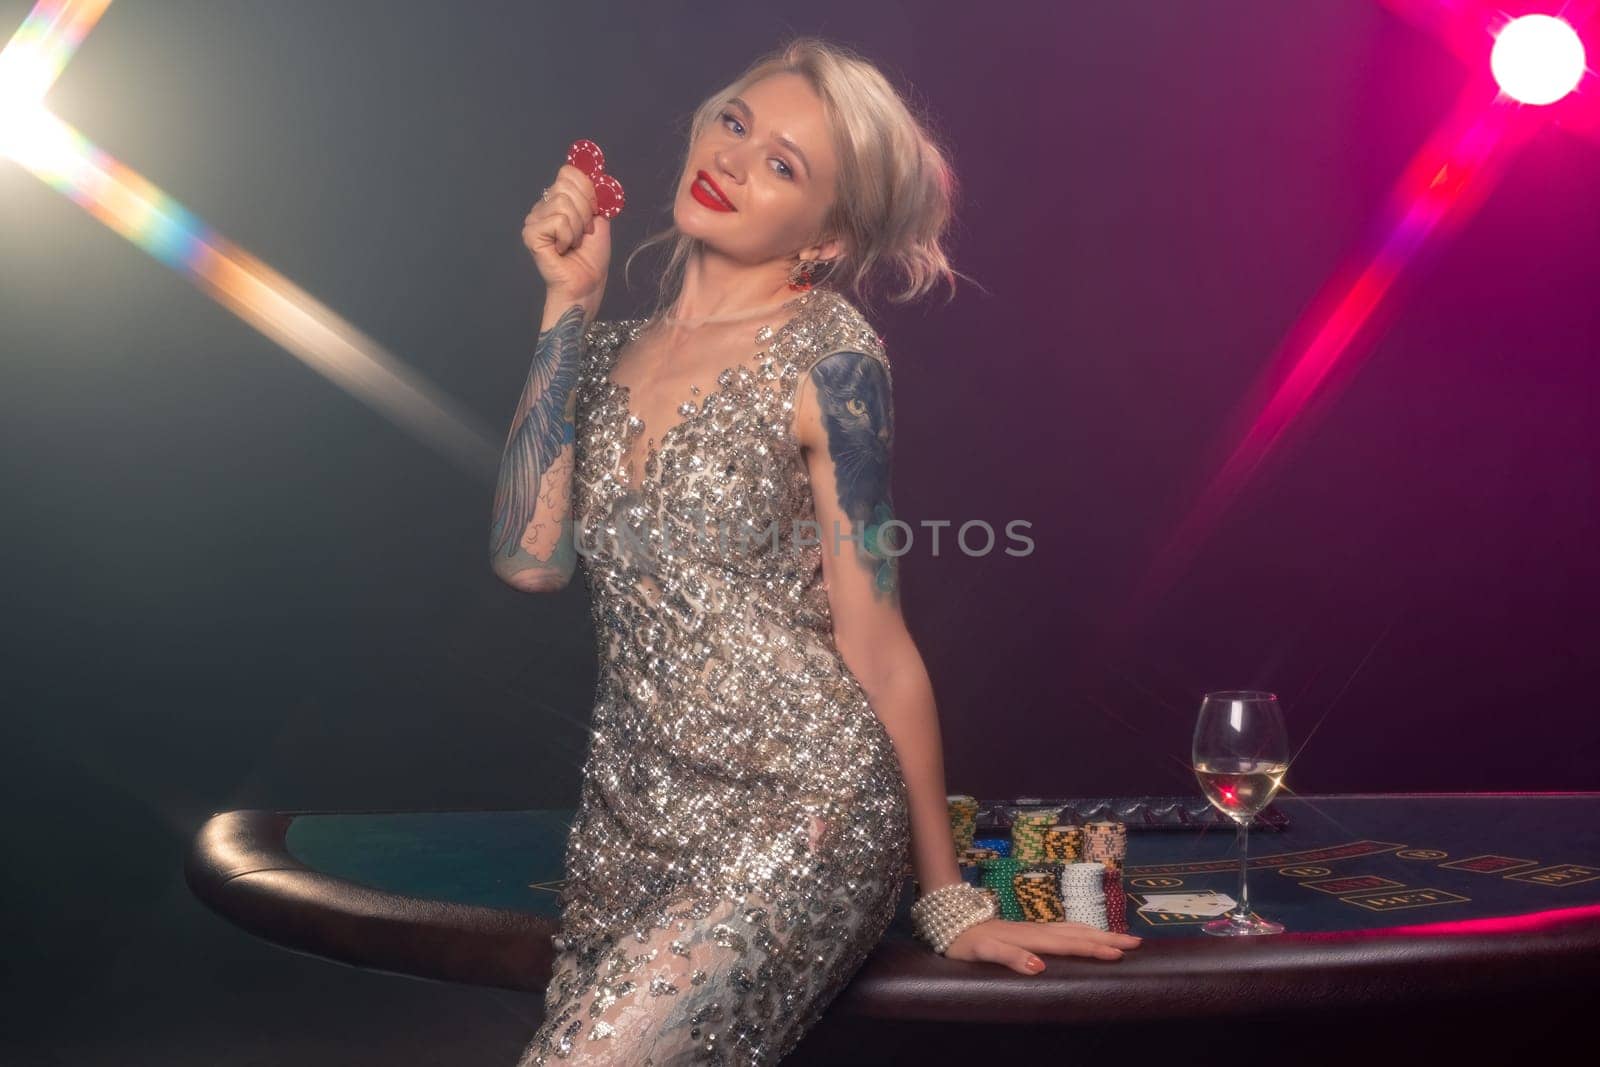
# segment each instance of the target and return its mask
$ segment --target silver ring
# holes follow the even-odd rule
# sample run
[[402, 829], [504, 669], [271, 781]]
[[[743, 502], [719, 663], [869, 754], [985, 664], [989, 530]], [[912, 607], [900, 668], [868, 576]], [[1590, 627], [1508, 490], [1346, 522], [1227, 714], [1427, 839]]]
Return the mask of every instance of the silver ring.
[[541, 201], [548, 201], [549, 197], [549, 187], [545, 187], [541, 195]]

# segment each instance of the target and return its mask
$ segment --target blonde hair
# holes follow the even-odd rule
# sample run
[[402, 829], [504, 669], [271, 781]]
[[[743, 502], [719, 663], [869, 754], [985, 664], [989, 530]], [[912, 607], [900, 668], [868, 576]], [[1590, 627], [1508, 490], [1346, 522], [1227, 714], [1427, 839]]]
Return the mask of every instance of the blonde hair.
[[[967, 277], [951, 267], [943, 243], [951, 221], [958, 184], [945, 152], [929, 133], [929, 123], [917, 116], [876, 66], [849, 49], [812, 36], [798, 36], [758, 59], [736, 80], [701, 103], [691, 118], [690, 145], [718, 118], [728, 101], [765, 77], [787, 72], [803, 76], [824, 104], [839, 161], [834, 204], [824, 222], [821, 236], [841, 237], [845, 250], [820, 273], [814, 286], [846, 292], [865, 302], [876, 269], [898, 266], [906, 286], [888, 299], [903, 304], [926, 293], [941, 276], [949, 283], [953, 300], [956, 276]], [[671, 241], [671, 252], [661, 272], [656, 313], [668, 307], [681, 289], [685, 267], [700, 240], [670, 226], [647, 237], [629, 256], [624, 267], [625, 283], [634, 257], [649, 248]]]

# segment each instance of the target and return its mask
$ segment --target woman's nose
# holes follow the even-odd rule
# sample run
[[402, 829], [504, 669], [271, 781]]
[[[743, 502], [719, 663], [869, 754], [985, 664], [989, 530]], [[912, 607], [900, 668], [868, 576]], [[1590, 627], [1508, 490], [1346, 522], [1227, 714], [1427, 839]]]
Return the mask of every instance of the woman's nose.
[[742, 170], [739, 166], [740, 162], [735, 155], [728, 150], [724, 149], [715, 154], [714, 159], [719, 176], [724, 177], [736, 182], [742, 181]]

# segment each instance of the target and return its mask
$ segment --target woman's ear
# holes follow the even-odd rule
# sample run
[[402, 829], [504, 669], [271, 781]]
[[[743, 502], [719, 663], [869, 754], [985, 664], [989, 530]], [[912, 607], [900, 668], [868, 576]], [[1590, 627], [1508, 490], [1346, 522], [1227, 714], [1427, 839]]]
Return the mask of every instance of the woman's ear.
[[824, 261], [830, 261], [835, 259], [845, 251], [843, 238], [830, 237], [820, 243], [799, 249], [797, 254], [803, 259], [813, 258]]

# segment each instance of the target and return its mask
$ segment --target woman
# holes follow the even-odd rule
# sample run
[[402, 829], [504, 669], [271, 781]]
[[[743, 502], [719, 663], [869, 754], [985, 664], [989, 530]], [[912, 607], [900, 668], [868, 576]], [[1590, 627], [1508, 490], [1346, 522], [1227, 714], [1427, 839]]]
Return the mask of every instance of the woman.
[[602, 667], [579, 807], [568, 841], [560, 933], [543, 1023], [520, 1063], [774, 1063], [791, 1050], [878, 942], [896, 909], [909, 855], [921, 896], [912, 910], [920, 936], [948, 956], [1040, 972], [1039, 952], [1115, 959], [1138, 940], [1077, 925], [1003, 922], [985, 895], [961, 881], [948, 822], [937, 716], [927, 673], [900, 614], [895, 540], [878, 536], [891, 514], [892, 377], [881, 340], [833, 281], [858, 290], [871, 268], [893, 262], [911, 279], [902, 301], [953, 275], [938, 242], [949, 217], [952, 180], [943, 156], [878, 70], [853, 54], [814, 38], [795, 39], [699, 107], [673, 208], [674, 226], [640, 247], [677, 237], [655, 312], [645, 320], [594, 321], [609, 270], [610, 234], [588, 175], [568, 164], [527, 217], [524, 236], [549, 290], [532, 369], [507, 442], [495, 504], [491, 553], [497, 575], [530, 593], [565, 587], [583, 553]]

